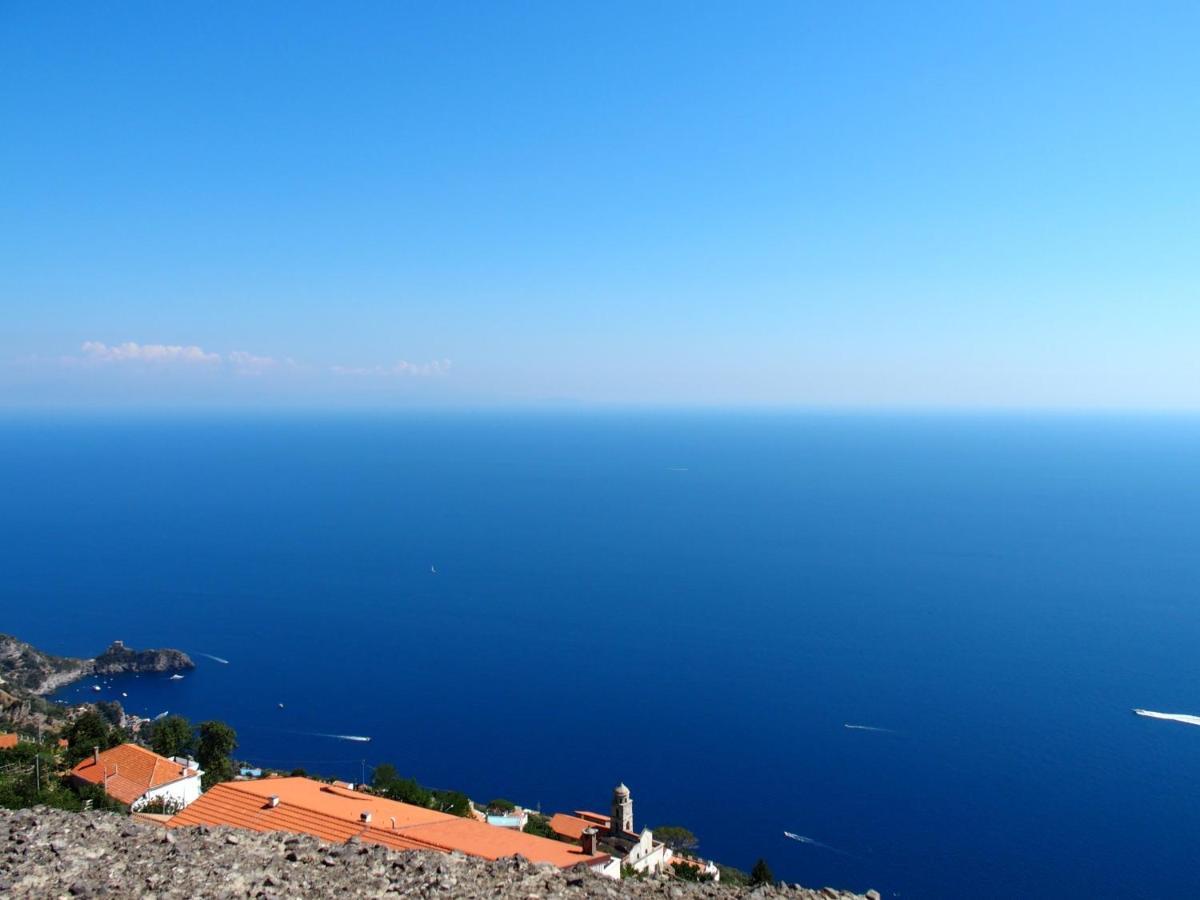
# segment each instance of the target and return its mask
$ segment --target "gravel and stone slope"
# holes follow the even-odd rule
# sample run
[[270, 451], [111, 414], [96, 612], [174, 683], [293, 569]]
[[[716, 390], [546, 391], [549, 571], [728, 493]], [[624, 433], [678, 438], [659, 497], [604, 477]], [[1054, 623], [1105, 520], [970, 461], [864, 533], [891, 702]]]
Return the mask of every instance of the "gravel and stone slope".
[[72, 813], [41, 808], [17, 811], [0, 810], [0, 895], [16, 897], [205, 898], [272, 898], [417, 897], [537, 900], [632, 897], [693, 898], [789, 897], [798, 900], [853, 900], [857, 895], [826, 889], [816, 890], [787, 886], [751, 890], [650, 879], [615, 881], [586, 872], [560, 870], [515, 858], [488, 862], [455, 854], [403, 853], [355, 843], [329, 846], [307, 836], [253, 833], [222, 828], [165, 830], [110, 813]]

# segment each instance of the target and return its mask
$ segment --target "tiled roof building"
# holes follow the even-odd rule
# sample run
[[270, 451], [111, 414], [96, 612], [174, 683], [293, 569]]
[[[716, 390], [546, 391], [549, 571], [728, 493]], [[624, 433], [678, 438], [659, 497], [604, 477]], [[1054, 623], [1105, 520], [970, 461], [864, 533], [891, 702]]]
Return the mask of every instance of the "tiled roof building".
[[[633, 804], [630, 789], [621, 783], [613, 791], [611, 816], [584, 810], [576, 810], [573, 814], [557, 813], [549, 821], [550, 829], [564, 840], [579, 843], [584, 852], [604, 852], [621, 864], [642, 873], [659, 874], [676, 863], [673, 851], [662, 842], [654, 840], [652, 831], [644, 827], [640, 832], [634, 831]], [[684, 865], [694, 866], [715, 880], [719, 880], [719, 871], [714, 863], [691, 859], [680, 861]]]
[[92, 755], [79, 763], [72, 769], [71, 774], [78, 781], [102, 787], [107, 794], [120, 802], [136, 807], [142, 802], [160, 797], [171, 797], [182, 807], [200, 795], [200, 770], [177, 760], [166, 758], [136, 744], [126, 743], [104, 751], [94, 750]]
[[474, 819], [460, 817], [300, 777], [228, 782], [217, 785], [167, 823], [168, 827], [225, 825], [261, 832], [280, 831], [304, 833], [332, 842], [343, 842], [352, 837], [395, 849], [456, 851], [490, 860], [519, 854], [532, 861], [549, 863], [564, 868], [577, 865], [604, 866], [611, 861], [606, 854], [585, 853], [580, 847], [482, 823]]

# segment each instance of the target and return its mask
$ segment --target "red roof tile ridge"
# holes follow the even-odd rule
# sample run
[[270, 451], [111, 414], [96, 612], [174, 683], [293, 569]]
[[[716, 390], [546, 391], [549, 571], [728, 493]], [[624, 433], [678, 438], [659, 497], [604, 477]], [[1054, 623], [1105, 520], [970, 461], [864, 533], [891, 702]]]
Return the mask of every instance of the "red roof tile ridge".
[[[214, 786], [210, 792], [221, 786], [242, 795], [262, 800], [262, 809], [284, 809], [295, 810], [345, 825], [359, 825], [358, 833], [371, 827], [371, 823], [347, 816], [343, 816], [324, 810], [317, 809], [292, 799], [280, 797], [278, 807], [270, 807], [268, 799], [254, 791], [242, 789], [240, 782], [226, 782]], [[362, 799], [396, 804], [429, 813], [440, 818], [422, 822], [413, 822], [393, 828], [379, 828], [379, 830], [395, 833], [406, 828], [417, 827], [456, 818], [436, 811], [390, 799], [334, 787], [330, 785], [323, 785], [319, 792], [331, 793], [344, 799]]]

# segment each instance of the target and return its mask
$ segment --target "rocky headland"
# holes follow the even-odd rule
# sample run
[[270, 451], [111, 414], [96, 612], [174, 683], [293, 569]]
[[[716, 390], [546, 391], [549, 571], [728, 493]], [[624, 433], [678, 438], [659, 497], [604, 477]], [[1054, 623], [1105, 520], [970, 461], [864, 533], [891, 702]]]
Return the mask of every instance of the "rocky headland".
[[[120, 641], [114, 641], [103, 653], [93, 658], [64, 657], [46, 653], [10, 635], [0, 634], [0, 710], [29, 709], [32, 702], [69, 683], [93, 674], [102, 675], [188, 670], [196, 666], [188, 654], [172, 649], [156, 649], [137, 651], [127, 647]], [[52, 704], [34, 703], [33, 707], [49, 712]]]
[[763, 898], [788, 897], [797, 900], [878, 900], [879, 894], [855, 895], [830, 888], [814, 889], [784, 885], [741, 888], [655, 879], [614, 881], [589, 872], [532, 864], [518, 857], [490, 862], [457, 854], [394, 851], [356, 843], [326, 845], [311, 837], [282, 833], [262, 834], [223, 828], [165, 829], [108, 813], [72, 813], [42, 808], [0, 812], [0, 895], [25, 898], [69, 897], [154, 898], [358, 898], [395, 896], [532, 900], [583, 900], [587, 898]]

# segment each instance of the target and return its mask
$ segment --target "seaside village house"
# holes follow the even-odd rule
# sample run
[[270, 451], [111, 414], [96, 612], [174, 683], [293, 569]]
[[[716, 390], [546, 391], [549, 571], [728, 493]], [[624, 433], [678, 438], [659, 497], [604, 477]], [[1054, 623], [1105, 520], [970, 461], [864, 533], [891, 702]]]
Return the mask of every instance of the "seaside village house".
[[195, 761], [181, 758], [166, 758], [138, 745], [126, 743], [104, 751], [94, 748], [92, 755], [79, 763], [71, 770], [71, 776], [79, 783], [101, 786], [107, 795], [129, 806], [135, 813], [153, 801], [162, 800], [165, 808], [173, 812], [183, 809], [201, 797], [201, 778], [203, 774]]
[[615, 860], [618, 878], [621, 866], [627, 866], [636, 872], [646, 874], [665, 873], [671, 866], [691, 865], [719, 882], [719, 870], [713, 862], [677, 855], [663, 843], [655, 841], [651, 830], [644, 827], [640, 833], [634, 831], [633, 802], [629, 788], [620, 783], [613, 791], [611, 816], [577, 809], [572, 815], [558, 813], [552, 817], [549, 824], [552, 830], [563, 839], [579, 843], [584, 853], [606, 853]]
[[620, 876], [620, 863], [606, 853], [489, 824], [474, 818], [465, 818], [302, 777], [271, 777], [259, 780], [226, 782], [214, 786], [197, 800], [165, 823], [168, 828], [195, 826], [229, 826], [260, 832], [287, 832], [308, 834], [327, 842], [344, 842], [353, 837], [366, 844], [376, 844], [399, 850], [432, 850], [448, 853], [455, 851], [490, 860], [520, 855], [535, 863], [548, 863], [565, 869], [582, 865], [615, 878]]

